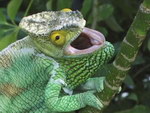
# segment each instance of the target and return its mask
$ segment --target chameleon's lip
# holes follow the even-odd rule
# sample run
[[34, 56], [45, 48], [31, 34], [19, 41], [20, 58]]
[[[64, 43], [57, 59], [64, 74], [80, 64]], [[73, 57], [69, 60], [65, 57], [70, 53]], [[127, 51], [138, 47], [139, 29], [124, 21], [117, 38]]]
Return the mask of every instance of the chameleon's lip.
[[71, 44], [66, 47], [65, 52], [66, 54], [71, 55], [75, 55], [88, 54], [93, 52], [97, 50], [103, 46], [105, 42], [105, 38], [103, 34], [95, 30], [88, 28], [84, 27], [82, 32], [81, 33]]

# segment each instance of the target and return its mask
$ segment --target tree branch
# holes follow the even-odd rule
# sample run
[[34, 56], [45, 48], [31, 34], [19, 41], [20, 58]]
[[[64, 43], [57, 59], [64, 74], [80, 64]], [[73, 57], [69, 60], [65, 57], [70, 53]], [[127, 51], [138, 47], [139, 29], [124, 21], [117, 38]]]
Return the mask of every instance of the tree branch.
[[[143, 42], [143, 41], [145, 38], [149, 29], [150, 29], [150, 0], [144, 0], [144, 2], [140, 5], [139, 10], [136, 15], [134, 20], [127, 33], [122, 43], [120, 52], [119, 52], [114, 61], [110, 70], [109, 69], [110, 74], [106, 76], [106, 80], [104, 82], [104, 90], [101, 92], [96, 94], [100, 99], [104, 106], [105, 107], [109, 104], [111, 100], [118, 91], [118, 90], [126, 76], [127, 73], [131, 67], [131, 65], [134, 61], [137, 55], [139, 49]], [[80, 113], [87, 113], [88, 110], [88, 113], [102, 113], [103, 108], [101, 111], [99, 111], [91, 107], [87, 107], [81, 110], [80, 109]]]

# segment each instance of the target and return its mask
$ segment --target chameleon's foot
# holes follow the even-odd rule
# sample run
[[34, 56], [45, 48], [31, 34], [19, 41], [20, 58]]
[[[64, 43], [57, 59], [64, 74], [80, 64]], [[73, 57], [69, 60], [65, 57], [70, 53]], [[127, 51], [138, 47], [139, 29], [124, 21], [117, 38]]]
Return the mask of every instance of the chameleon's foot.
[[99, 99], [94, 95], [94, 92], [96, 91], [89, 91], [82, 93], [71, 95], [59, 96], [61, 88], [61, 85], [56, 83], [57, 84], [51, 83], [50, 82], [47, 86], [45, 94], [45, 98], [46, 104], [50, 111], [59, 112], [68, 112], [78, 110], [86, 106], [86, 105], [94, 107], [98, 109], [101, 109], [103, 106]]
[[103, 105], [100, 101], [93, 93], [94, 92], [87, 92], [82, 94], [83, 98], [82, 99], [85, 104], [96, 108], [100, 110], [103, 106]]
[[94, 78], [89, 78], [85, 84], [81, 85], [80, 89], [86, 91], [92, 90], [96, 92], [101, 92], [103, 90], [104, 86], [103, 87], [103, 82], [105, 78], [106, 77], [96, 77]]

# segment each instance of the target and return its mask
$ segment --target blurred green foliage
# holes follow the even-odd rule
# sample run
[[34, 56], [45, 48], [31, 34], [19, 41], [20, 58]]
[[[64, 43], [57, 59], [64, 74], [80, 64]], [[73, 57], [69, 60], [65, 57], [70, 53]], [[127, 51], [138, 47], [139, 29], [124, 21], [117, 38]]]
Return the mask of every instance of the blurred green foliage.
[[[135, 16], [139, 6], [142, 0], [0, 0], [0, 51], [6, 47], [13, 42], [24, 37], [26, 34], [19, 29], [18, 25], [21, 19], [25, 16], [35, 13], [47, 10], [60, 10], [64, 8], [70, 8], [74, 7], [74, 10], [79, 9], [84, 16], [87, 22], [87, 27], [91, 27], [100, 31], [104, 34], [107, 40], [113, 43], [116, 49], [115, 55], [119, 52], [120, 44], [132, 22]], [[140, 50], [139, 54], [122, 86], [122, 90], [113, 100], [110, 104], [104, 111], [104, 113], [150, 113], [150, 74], [150, 36], [150, 32]], [[97, 72], [98, 75], [107, 75], [109, 67], [107, 64], [105, 67]], [[80, 9], [79, 6], [83, 6]]]

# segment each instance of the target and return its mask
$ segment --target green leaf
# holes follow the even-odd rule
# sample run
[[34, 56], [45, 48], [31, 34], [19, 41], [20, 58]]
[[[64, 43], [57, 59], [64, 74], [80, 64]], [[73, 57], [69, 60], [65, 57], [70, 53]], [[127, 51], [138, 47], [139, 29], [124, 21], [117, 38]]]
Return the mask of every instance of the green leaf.
[[64, 9], [65, 8], [71, 8], [71, 6], [72, 0], [57, 0], [57, 9], [60, 10]]
[[121, 47], [120, 49], [121, 43], [119, 40], [118, 42], [117, 42], [113, 44], [115, 48], [115, 52], [114, 55], [118, 55], [116, 54], [120, 51]]
[[115, 112], [118, 113], [150, 113], [150, 109], [147, 107], [142, 105], [138, 105], [134, 107], [134, 108], [126, 110], [127, 111]]
[[128, 75], [128, 77], [127, 75], [124, 81], [124, 82], [128, 87], [133, 88], [135, 87], [135, 84], [131, 77], [131, 76]]
[[102, 4], [104, 5], [100, 5], [98, 11], [99, 15], [98, 13], [98, 19], [99, 21], [104, 20], [108, 18], [113, 14], [114, 8], [111, 4]]
[[84, 1], [81, 11], [84, 17], [86, 17], [86, 16], [92, 7], [93, 0], [84, 0]]
[[0, 32], [0, 39], [1, 39], [9, 34], [10, 34], [15, 30], [11, 29], [2, 29]]
[[3, 23], [1, 22], [5, 23], [6, 22], [6, 18], [3, 12], [3, 10], [4, 9], [0, 8], [0, 23]]
[[86, 17], [88, 18], [86, 23], [87, 25], [91, 25], [93, 21], [93, 17], [91, 16]]
[[13, 31], [15, 31], [13, 30], [17, 27], [6, 22], [2, 23], [0, 21], [0, 29], [1, 27], [0, 34], [0, 39], [11, 33]]
[[138, 55], [135, 60], [133, 64], [134, 65], [144, 64], [145, 63], [145, 59], [144, 59], [142, 54], [138, 54]]
[[46, 6], [47, 10], [52, 10], [52, 4], [53, 0], [48, 0], [48, 3], [47, 1]]
[[106, 23], [113, 31], [118, 32], [122, 32], [123, 30], [123, 28], [119, 25], [117, 21], [114, 17], [115, 16], [112, 16], [105, 20]]
[[13, 42], [16, 41], [19, 30], [19, 29], [16, 28], [15, 30], [4, 37], [0, 39], [0, 50], [4, 49], [6, 47]]
[[4, 23], [0, 23], [0, 26], [1, 30], [4, 29], [9, 29], [17, 26], [10, 24], [6, 22]]
[[131, 93], [127, 98], [131, 100], [133, 100], [137, 102], [138, 102], [138, 98], [136, 94], [137, 93]]
[[11, 20], [14, 20], [19, 9], [22, 2], [22, 0], [11, 0], [8, 5], [7, 8], [7, 13]]
[[108, 30], [104, 27], [96, 26], [98, 31], [102, 32], [102, 34], [106, 37], [108, 34]]

